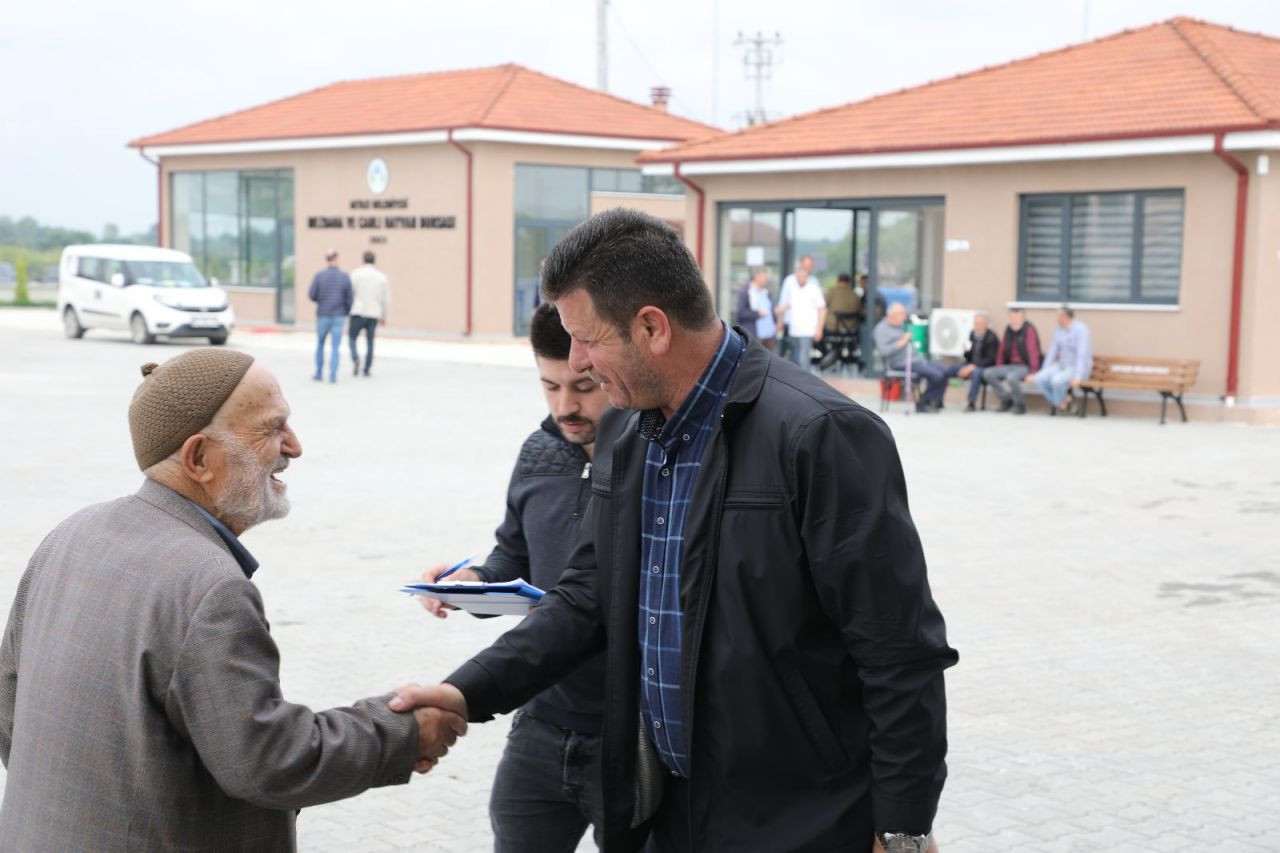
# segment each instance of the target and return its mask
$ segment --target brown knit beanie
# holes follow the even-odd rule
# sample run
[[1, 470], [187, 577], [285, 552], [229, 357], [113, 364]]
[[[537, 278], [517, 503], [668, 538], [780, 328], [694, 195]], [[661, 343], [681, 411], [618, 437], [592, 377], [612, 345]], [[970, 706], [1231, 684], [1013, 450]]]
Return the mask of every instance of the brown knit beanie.
[[142, 366], [143, 381], [134, 394], [128, 414], [134, 452], [140, 469], [144, 470], [163, 460], [181, 447], [187, 438], [198, 433], [211, 423], [216, 413], [238, 385], [254, 361], [253, 357], [237, 350], [211, 349], [192, 349], [160, 365], [149, 363]]

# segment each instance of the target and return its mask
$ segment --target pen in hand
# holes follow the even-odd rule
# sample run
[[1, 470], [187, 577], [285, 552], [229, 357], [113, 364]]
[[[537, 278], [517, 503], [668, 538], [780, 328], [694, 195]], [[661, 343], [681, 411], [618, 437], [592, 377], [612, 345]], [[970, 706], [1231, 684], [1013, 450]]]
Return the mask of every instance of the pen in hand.
[[471, 554], [451, 566], [442, 573], [436, 577], [435, 581], [438, 582], [470, 564], [476, 554]]

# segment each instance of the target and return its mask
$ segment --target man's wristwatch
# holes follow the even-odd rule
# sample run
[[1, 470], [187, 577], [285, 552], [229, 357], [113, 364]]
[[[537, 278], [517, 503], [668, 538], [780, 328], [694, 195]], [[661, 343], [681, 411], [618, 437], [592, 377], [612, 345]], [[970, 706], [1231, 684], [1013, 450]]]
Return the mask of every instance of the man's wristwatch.
[[877, 837], [887, 853], [926, 853], [932, 840], [932, 834], [918, 835], [913, 835], [898, 833], [879, 833]]

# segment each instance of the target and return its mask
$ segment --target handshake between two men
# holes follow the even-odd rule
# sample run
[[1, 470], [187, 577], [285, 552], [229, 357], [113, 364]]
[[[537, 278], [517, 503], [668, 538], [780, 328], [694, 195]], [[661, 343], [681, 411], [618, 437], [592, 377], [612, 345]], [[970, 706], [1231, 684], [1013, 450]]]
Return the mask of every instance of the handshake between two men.
[[460, 691], [448, 684], [429, 686], [410, 684], [396, 688], [394, 697], [388, 703], [393, 711], [414, 714], [418, 729], [419, 756], [415, 764], [415, 772], [425, 774], [435, 767], [459, 738], [467, 733], [466, 702]]

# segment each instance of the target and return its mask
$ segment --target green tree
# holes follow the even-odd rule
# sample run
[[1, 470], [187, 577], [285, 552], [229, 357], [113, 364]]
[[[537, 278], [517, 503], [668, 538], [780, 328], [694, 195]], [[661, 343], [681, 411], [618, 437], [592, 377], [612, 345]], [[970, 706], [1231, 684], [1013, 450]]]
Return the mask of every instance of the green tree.
[[16, 276], [15, 303], [19, 305], [24, 305], [29, 303], [30, 299], [28, 285], [28, 268], [27, 259], [24, 255], [17, 258], [15, 265]]

